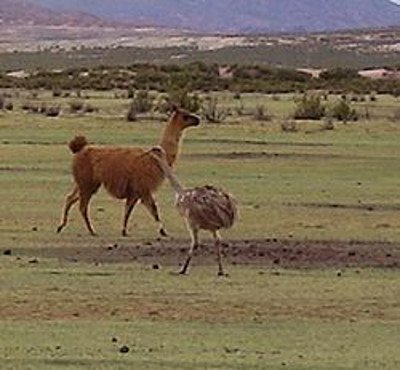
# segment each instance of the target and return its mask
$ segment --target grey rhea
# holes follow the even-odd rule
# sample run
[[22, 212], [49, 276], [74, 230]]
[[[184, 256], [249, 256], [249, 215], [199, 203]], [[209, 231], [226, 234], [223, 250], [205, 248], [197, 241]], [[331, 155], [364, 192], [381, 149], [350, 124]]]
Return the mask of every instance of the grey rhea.
[[179, 212], [184, 219], [191, 234], [192, 242], [186, 259], [179, 274], [186, 274], [195, 248], [198, 247], [199, 242], [198, 235], [200, 230], [210, 231], [214, 238], [218, 261], [218, 275], [225, 276], [222, 264], [221, 247], [221, 238], [219, 232], [220, 229], [226, 229], [232, 227], [237, 218], [237, 207], [235, 199], [230, 194], [219, 188], [209, 185], [202, 186], [191, 188], [184, 188], [179, 182], [177, 178], [168, 164], [165, 152], [163, 148], [157, 146], [150, 149], [148, 152], [159, 164], [175, 193], [175, 204]]

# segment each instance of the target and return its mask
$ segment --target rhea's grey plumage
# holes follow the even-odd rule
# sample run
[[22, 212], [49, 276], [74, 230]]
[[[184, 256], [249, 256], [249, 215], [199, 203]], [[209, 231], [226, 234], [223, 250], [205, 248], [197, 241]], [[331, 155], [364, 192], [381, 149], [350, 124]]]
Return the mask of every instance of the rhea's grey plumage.
[[230, 194], [219, 188], [210, 185], [200, 186], [192, 188], [184, 188], [179, 182], [177, 178], [168, 164], [164, 149], [160, 147], [153, 147], [148, 153], [156, 159], [175, 192], [175, 204], [179, 212], [185, 219], [192, 236], [192, 243], [185, 263], [180, 273], [186, 274], [194, 250], [198, 245], [198, 233], [201, 229], [209, 231], [213, 234], [218, 255], [219, 275], [224, 275], [221, 258], [221, 239], [219, 233], [219, 229], [226, 229], [232, 227], [237, 218], [237, 209], [236, 202]]

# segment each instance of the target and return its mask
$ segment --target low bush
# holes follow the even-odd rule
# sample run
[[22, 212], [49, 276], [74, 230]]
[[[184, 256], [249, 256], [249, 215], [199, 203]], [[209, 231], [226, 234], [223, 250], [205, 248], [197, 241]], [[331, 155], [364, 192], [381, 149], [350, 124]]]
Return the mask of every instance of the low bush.
[[84, 103], [80, 100], [74, 100], [69, 102], [70, 112], [73, 113], [77, 113], [82, 111], [84, 107]]
[[321, 96], [314, 94], [309, 95], [307, 94], [303, 94], [302, 98], [297, 102], [297, 106], [294, 115], [294, 119], [303, 119], [318, 120], [324, 117], [326, 109], [325, 108], [321, 101]]
[[358, 115], [355, 109], [351, 108], [350, 104], [346, 101], [342, 99], [341, 99], [332, 107], [331, 112], [331, 117], [344, 122], [353, 121], [357, 121], [358, 119]]
[[204, 102], [202, 106], [202, 113], [208, 123], [219, 123], [223, 121], [228, 115], [228, 111], [220, 108], [219, 103], [217, 97], [211, 96], [210, 96], [205, 99], [204, 98]]

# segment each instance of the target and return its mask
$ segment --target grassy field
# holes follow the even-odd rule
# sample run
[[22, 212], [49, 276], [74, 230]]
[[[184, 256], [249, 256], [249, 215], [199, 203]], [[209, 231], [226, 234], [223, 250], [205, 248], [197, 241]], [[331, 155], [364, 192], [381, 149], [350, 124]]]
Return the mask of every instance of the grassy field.
[[[0, 114], [0, 315], [0, 347], [1, 369], [105, 368], [238, 369], [394, 369], [399, 368], [398, 337], [400, 331], [399, 268], [387, 269], [354, 268], [338, 272], [333, 268], [287, 269], [248, 265], [228, 266], [231, 277], [222, 279], [215, 278], [215, 266], [197, 265], [189, 277], [182, 278], [169, 274], [176, 267], [164, 266], [156, 270], [145, 264], [88, 263], [46, 257], [44, 249], [83, 248], [105, 248], [115, 243], [126, 246], [145, 245], [157, 238], [156, 226], [143, 208], [139, 205], [130, 222], [130, 238], [119, 237], [123, 205], [102, 191], [94, 198], [91, 209], [93, 222], [100, 236], [96, 238], [89, 237], [76, 208], [72, 212], [69, 227], [60, 235], [55, 234], [64, 198], [72, 183], [70, 168], [71, 155], [65, 143], [74, 135], [83, 132], [92, 142], [100, 144], [149, 146], [158, 141], [163, 123], [146, 119], [127, 124], [122, 116], [129, 101], [113, 99], [111, 94], [92, 92], [88, 101], [101, 109], [94, 115], [64, 115], [54, 119], [22, 112], [19, 108]], [[295, 107], [291, 96], [243, 95], [246, 109], [264, 103], [274, 118], [269, 122], [255, 122], [251, 116], [236, 118], [219, 125], [205, 124], [187, 131], [176, 171], [186, 186], [211, 182], [229, 189], [240, 201], [240, 221], [224, 237], [229, 240], [264, 240], [266, 249], [270, 238], [297, 240], [307, 246], [307, 240], [385, 242], [400, 243], [399, 198], [400, 173], [398, 136], [400, 127], [393, 119], [398, 103], [392, 98], [379, 96], [377, 102], [368, 103], [372, 119], [346, 125], [337, 123], [334, 130], [321, 130], [323, 122], [299, 122], [296, 133], [283, 133], [280, 125]], [[173, 238], [188, 240], [188, 234], [172, 203], [171, 190], [165, 185], [157, 196], [165, 223]], [[237, 103], [230, 94], [219, 97], [223, 105], [234, 108]], [[55, 104], [48, 92], [38, 98]], [[65, 109], [69, 99], [58, 99]], [[124, 345], [129, 347], [129, 353], [119, 352]], [[362, 112], [364, 102], [356, 106]], [[12, 255], [2, 255], [8, 249]]]

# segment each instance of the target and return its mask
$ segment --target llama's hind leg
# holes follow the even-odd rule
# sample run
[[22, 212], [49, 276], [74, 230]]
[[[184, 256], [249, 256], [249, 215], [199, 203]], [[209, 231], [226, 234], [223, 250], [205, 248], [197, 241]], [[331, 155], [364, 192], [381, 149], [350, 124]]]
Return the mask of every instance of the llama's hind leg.
[[96, 236], [96, 234], [91, 224], [88, 212], [88, 208], [90, 200], [94, 192], [90, 193], [85, 193], [81, 194], [79, 200], [80, 200], [80, 204], [79, 206], [81, 214], [85, 222], [86, 226], [88, 230], [92, 236]]
[[141, 199], [142, 204], [145, 206], [153, 217], [155, 221], [159, 224], [159, 232], [161, 236], [165, 237], [169, 236], [168, 235], [163, 224], [160, 219], [157, 205], [154, 199], [151, 195]]
[[127, 229], [129, 218], [135, 206], [139, 199], [140, 198], [136, 197], [134, 198], [128, 198], [126, 201], [125, 207], [125, 211], [123, 223], [122, 236], [127, 236]]
[[68, 194], [66, 198], [61, 224], [59, 225], [57, 229], [57, 233], [60, 233], [67, 224], [68, 222], [68, 215], [71, 208], [79, 199], [79, 190], [77, 186], [75, 184], [75, 186], [71, 193]]

